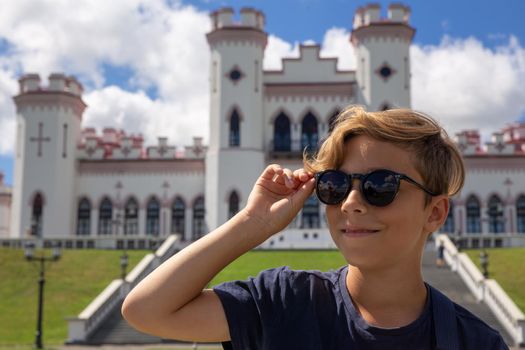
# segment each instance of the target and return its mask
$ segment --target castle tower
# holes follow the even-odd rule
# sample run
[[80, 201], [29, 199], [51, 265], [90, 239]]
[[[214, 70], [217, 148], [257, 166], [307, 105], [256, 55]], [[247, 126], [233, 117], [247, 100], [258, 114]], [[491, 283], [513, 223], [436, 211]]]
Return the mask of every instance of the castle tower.
[[262, 66], [264, 50], [267, 42], [267, 35], [264, 31], [264, 15], [259, 11], [249, 8], [243, 8], [240, 12], [240, 23], [234, 22], [232, 8], [223, 8], [211, 14], [212, 30], [206, 35], [211, 51], [210, 87], [210, 139], [206, 159], [206, 182], [205, 186], [206, 220], [210, 230], [227, 221], [236, 208], [242, 208], [245, 204], [254, 182], [264, 167], [264, 144], [263, 101]]
[[409, 48], [416, 30], [409, 25], [410, 8], [400, 4], [391, 4], [388, 8], [388, 18], [381, 18], [380, 13], [381, 9], [379, 4], [371, 4], [364, 7], [358, 8], [354, 16], [351, 40], [356, 53], [357, 65], [357, 79], [360, 89], [359, 102], [367, 106], [371, 110], [381, 110], [396, 107], [411, 107], [410, 92], [410, 63]]
[[20, 91], [14, 98], [17, 116], [17, 141], [15, 158], [11, 231], [11, 237], [66, 237], [73, 233], [73, 222], [76, 215], [76, 202], [74, 198], [74, 189], [76, 170], [76, 153], [77, 143], [80, 138], [80, 128], [83, 112], [86, 106], [81, 97], [83, 87], [74, 77], [67, 77], [62, 74], [50, 74], [48, 87], [41, 87], [39, 74], [26, 74], [19, 79]]

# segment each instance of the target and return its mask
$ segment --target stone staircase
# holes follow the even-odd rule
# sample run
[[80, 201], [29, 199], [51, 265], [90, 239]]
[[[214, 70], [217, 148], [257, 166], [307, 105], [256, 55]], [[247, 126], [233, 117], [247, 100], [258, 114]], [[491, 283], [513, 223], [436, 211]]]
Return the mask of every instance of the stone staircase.
[[[436, 253], [431, 247], [425, 251], [423, 259], [423, 277], [427, 282], [441, 291], [455, 302], [466, 308], [501, 333], [508, 345], [513, 343], [512, 339], [503, 328], [487, 306], [483, 303], [478, 303], [467, 287], [458, 275], [450, 270], [448, 266], [438, 268], [435, 263], [436, 257]], [[148, 335], [137, 331], [128, 325], [122, 317], [120, 312], [122, 301], [99, 328], [89, 338], [86, 343], [90, 345], [107, 344], [151, 344], [170, 343], [171, 341]]]
[[426, 250], [423, 259], [423, 276], [424, 280], [447, 296], [456, 303], [464, 307], [491, 326], [499, 331], [508, 345], [514, 343], [511, 337], [504, 329], [486, 304], [482, 302], [478, 302], [474, 296], [462, 280], [459, 275], [450, 270], [450, 267], [446, 266], [439, 268], [436, 265], [437, 253], [433, 250]]

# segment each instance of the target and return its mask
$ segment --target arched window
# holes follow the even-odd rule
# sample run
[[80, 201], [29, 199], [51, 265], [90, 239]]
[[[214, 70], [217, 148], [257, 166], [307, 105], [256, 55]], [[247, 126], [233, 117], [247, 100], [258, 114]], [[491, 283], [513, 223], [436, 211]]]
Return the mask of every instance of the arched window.
[[281, 112], [275, 120], [274, 127], [274, 151], [281, 152], [287, 152], [291, 151], [291, 140], [290, 121], [287, 115]]
[[501, 233], [505, 231], [504, 219], [504, 215], [503, 204], [500, 198], [496, 195], [492, 195], [489, 200], [488, 205], [488, 215], [489, 233]]
[[481, 233], [481, 227], [480, 208], [480, 204], [478, 200], [475, 196], [470, 196], [467, 201], [466, 205], [467, 227], [467, 233]]
[[137, 235], [138, 233], [139, 222], [138, 215], [139, 211], [138, 204], [137, 200], [133, 198], [129, 198], [125, 205], [124, 212], [124, 235]]
[[112, 234], [112, 203], [110, 199], [106, 197], [101, 203], [99, 209], [99, 216], [98, 235], [108, 235]]
[[516, 204], [517, 224], [517, 232], [520, 233], [525, 233], [525, 195], [521, 195], [517, 200]]
[[301, 228], [320, 228], [319, 222], [320, 224], [319, 215], [319, 203], [317, 198], [314, 194], [306, 200], [302, 210]]
[[329, 132], [330, 132], [334, 129], [336, 122], [338, 116], [340, 112], [339, 110], [335, 110], [333, 114], [330, 117], [328, 122]]
[[179, 234], [184, 238], [185, 228], [185, 204], [183, 200], [178, 196], [172, 203], [171, 214], [172, 219], [171, 232], [173, 234]]
[[32, 208], [31, 226], [30, 233], [33, 236], [42, 237], [43, 217], [43, 198], [41, 194], [37, 193], [33, 199]]
[[454, 217], [454, 205], [452, 201], [450, 201], [450, 205], [448, 215], [445, 222], [441, 228], [440, 231], [441, 232], [453, 234], [455, 232]]
[[229, 142], [229, 146], [234, 146], [232, 147], [240, 146], [240, 121], [239, 116], [237, 110], [234, 110], [230, 118], [230, 127]]
[[146, 235], [158, 236], [160, 231], [160, 224], [159, 226], [160, 218], [160, 205], [159, 201], [155, 198], [151, 198], [147, 204], [146, 213]]
[[319, 141], [318, 134], [318, 125], [316, 117], [309, 111], [304, 118], [302, 122], [301, 141], [301, 150], [305, 149], [309, 153], [313, 153], [317, 151], [318, 141]]
[[78, 206], [77, 219], [77, 235], [90, 235], [90, 228], [91, 210], [91, 206], [90, 201], [86, 198], [82, 198], [79, 202]]
[[193, 207], [193, 212], [192, 239], [195, 240], [201, 237], [205, 232], [205, 223], [204, 218], [205, 214], [204, 199], [202, 196], [195, 200]]
[[229, 197], [228, 216], [229, 219], [233, 217], [239, 210], [239, 197], [236, 191], [233, 191]]

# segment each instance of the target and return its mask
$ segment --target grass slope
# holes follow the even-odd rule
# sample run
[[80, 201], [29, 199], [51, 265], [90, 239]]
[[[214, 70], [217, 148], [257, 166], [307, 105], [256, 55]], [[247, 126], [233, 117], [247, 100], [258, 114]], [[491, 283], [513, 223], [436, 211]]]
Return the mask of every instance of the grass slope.
[[[525, 248], [494, 248], [496, 249], [485, 249], [489, 255], [489, 264], [488, 268], [489, 274], [489, 278], [495, 279], [501, 286], [509, 296], [524, 313], [525, 311]], [[465, 250], [466, 253], [481, 271], [479, 255], [481, 250]]]
[[[67, 326], [64, 317], [76, 316], [114, 279], [120, 277], [120, 251], [94, 250], [63, 250], [61, 259], [56, 262], [46, 264], [46, 279], [44, 291], [43, 338], [45, 344], [63, 344], [67, 336]], [[36, 328], [38, 293], [39, 263], [25, 261], [22, 250], [0, 248], [0, 345], [17, 344], [30, 344], [34, 342]], [[129, 270], [140, 261], [150, 251], [129, 251]]]
[[253, 251], [240, 257], [217, 275], [209, 284], [213, 286], [226, 281], [237, 280], [243, 280], [251, 276], [256, 276], [261, 270], [281, 266], [288, 266], [293, 269], [312, 270], [316, 270], [327, 271], [331, 269], [336, 269], [346, 264], [345, 260], [337, 250], [331, 251]]

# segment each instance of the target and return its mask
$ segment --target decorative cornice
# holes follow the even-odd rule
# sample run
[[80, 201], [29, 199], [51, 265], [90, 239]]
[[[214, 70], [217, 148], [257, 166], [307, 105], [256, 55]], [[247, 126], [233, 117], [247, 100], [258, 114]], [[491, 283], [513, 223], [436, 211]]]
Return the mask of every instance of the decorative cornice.
[[12, 97], [15, 103], [18, 111], [24, 108], [28, 107], [41, 106], [45, 107], [64, 106], [72, 109], [77, 117], [82, 121], [82, 114], [87, 106], [80, 97], [71, 93], [63, 91], [31, 91]]
[[355, 82], [344, 82], [342, 83], [286, 83], [282, 84], [278, 83], [264, 83], [264, 90], [266, 97], [299, 96], [335, 96], [354, 97], [354, 90]]
[[211, 32], [206, 35], [208, 42], [210, 46], [214, 46], [221, 42], [252, 42], [260, 46], [264, 49], [267, 44], [267, 34], [263, 31], [252, 27], [230, 26], [222, 27]]
[[415, 35], [415, 29], [404, 23], [396, 22], [374, 22], [374, 23], [356, 28], [352, 31], [350, 40], [354, 46], [359, 46], [363, 42], [371, 38], [383, 37], [394, 38], [401, 38], [410, 43]]

